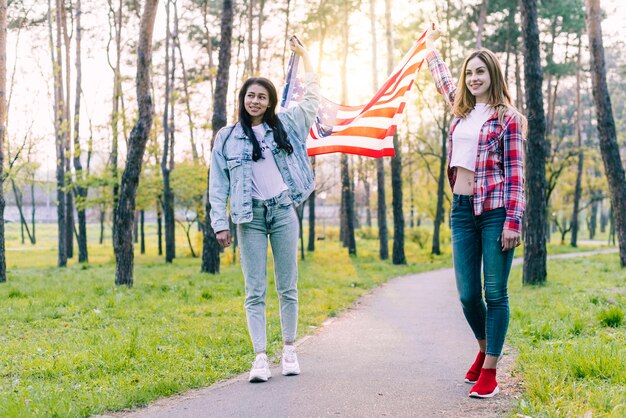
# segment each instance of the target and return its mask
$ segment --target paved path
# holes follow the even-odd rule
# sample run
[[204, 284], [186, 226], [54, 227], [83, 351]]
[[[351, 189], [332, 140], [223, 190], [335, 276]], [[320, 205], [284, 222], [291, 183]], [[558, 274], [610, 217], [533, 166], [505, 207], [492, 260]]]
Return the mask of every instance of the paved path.
[[[470, 386], [461, 381], [476, 352], [473, 336], [463, 317], [457, 297], [452, 269], [435, 271], [396, 278], [360, 299], [356, 306], [325, 326], [317, 334], [300, 340], [298, 349], [302, 372], [299, 376], [282, 377], [278, 364], [272, 368], [272, 377], [268, 383], [254, 384], [247, 383], [247, 373], [210, 387], [159, 401], [144, 409], [120, 414], [124, 416], [139, 417], [317, 417], [323, 416], [362, 417], [386, 416], [395, 417], [493, 417], [506, 415], [518, 394], [518, 384], [508, 371], [512, 362], [511, 350], [506, 348], [499, 377], [503, 392], [494, 399], [478, 400], [466, 397]], [[568, 254], [556, 257], [563, 258], [576, 256]]]

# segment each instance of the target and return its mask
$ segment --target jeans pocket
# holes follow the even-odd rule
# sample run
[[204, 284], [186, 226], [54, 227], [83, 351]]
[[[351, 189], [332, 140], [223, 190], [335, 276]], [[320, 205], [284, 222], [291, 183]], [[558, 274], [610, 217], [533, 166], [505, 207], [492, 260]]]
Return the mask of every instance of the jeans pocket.
[[452, 198], [451, 207], [451, 212], [457, 210], [459, 205], [459, 199], [455, 197]]

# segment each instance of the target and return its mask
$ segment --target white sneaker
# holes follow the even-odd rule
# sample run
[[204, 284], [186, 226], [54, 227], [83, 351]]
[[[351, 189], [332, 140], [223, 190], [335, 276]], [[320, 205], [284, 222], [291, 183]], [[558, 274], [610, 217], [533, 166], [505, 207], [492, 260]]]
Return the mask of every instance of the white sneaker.
[[258, 354], [255, 360], [252, 364], [252, 368], [249, 375], [249, 382], [266, 382], [271, 376], [271, 372], [269, 367], [269, 363], [266, 354]]
[[292, 375], [296, 375], [300, 374], [300, 369], [296, 353], [295, 347], [292, 345], [285, 345], [283, 349], [282, 358], [282, 374], [286, 376]]

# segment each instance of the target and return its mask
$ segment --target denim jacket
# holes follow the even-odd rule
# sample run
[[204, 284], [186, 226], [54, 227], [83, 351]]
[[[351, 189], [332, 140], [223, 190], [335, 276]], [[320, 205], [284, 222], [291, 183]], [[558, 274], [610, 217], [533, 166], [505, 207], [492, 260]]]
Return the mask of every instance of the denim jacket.
[[[209, 179], [209, 199], [211, 206], [210, 216], [212, 228], [217, 232], [229, 229], [228, 219], [226, 209], [228, 197], [230, 196], [230, 210], [232, 221], [236, 224], [250, 222], [252, 218], [251, 178], [252, 174], [252, 143], [245, 134], [240, 124], [236, 123], [220, 130], [217, 134], [213, 145]], [[269, 146], [284, 181], [288, 188], [289, 195], [294, 204], [298, 205], [308, 198], [315, 187], [314, 174], [306, 151], [306, 139], [317, 112], [320, 99], [318, 76], [309, 72], [305, 77], [306, 92], [302, 101], [297, 105], [277, 114], [293, 147], [293, 153], [288, 155], [286, 151], [278, 148], [273, 136], [273, 130], [264, 122], [266, 131], [265, 141]]]

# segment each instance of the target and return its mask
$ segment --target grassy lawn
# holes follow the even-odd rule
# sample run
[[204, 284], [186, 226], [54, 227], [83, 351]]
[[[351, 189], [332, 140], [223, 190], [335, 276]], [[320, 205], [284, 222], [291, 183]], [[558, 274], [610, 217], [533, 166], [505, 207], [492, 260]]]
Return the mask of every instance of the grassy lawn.
[[[17, 225], [7, 225], [8, 282], [0, 286], [0, 416], [83, 416], [144, 405], [155, 399], [193, 388], [205, 386], [248, 370], [252, 357], [243, 308], [243, 278], [230, 250], [223, 256], [222, 273], [216, 277], [199, 273], [199, 259], [192, 259], [182, 234], [178, 238], [178, 257], [172, 265], [165, 265], [156, 252], [154, 226], [148, 227], [148, 253], [136, 256], [135, 286], [131, 289], [115, 287], [113, 257], [109, 239], [103, 246], [90, 239], [90, 265], [79, 265], [72, 261], [67, 269], [56, 269], [56, 226], [38, 226], [38, 245], [19, 245]], [[550, 263], [551, 276], [547, 287], [521, 288], [518, 268], [511, 279], [513, 309], [510, 344], [520, 351], [519, 372], [523, 373], [528, 394], [520, 407], [521, 412], [550, 416], [569, 415], [569, 411], [609, 411], [624, 391], [624, 323], [614, 327], [604, 325], [600, 315], [613, 318], [617, 309], [624, 310], [624, 279], [620, 275], [616, 256], [557, 261]], [[408, 266], [393, 266], [390, 261], [378, 260], [378, 242], [364, 234], [358, 241], [358, 257], [350, 258], [335, 238], [337, 231], [327, 227], [326, 240], [317, 242], [316, 250], [300, 263], [300, 312], [299, 337], [312, 332], [327, 318], [344, 310], [368, 290], [395, 276], [451, 266], [450, 245], [443, 245], [444, 255], [429, 256], [429, 245], [422, 249], [408, 238], [406, 244]], [[268, 349], [270, 356], [279, 354], [281, 343], [277, 295], [271, 289], [268, 293]], [[572, 248], [550, 244], [549, 253], [589, 250], [597, 247]], [[580, 395], [589, 384], [598, 391], [586, 401]], [[560, 395], [561, 409], [546, 409]], [[90, 237], [97, 237], [95, 225]], [[274, 276], [270, 261], [269, 276]], [[198, 237], [193, 241], [199, 250]], [[584, 349], [592, 354], [582, 356]], [[571, 389], [564, 387], [571, 380]]]
[[[72, 262], [66, 270], [51, 267], [56, 261], [54, 226], [45, 226], [38, 229], [39, 243], [32, 249], [16, 244], [18, 231], [8, 230], [13, 239], [7, 255], [9, 267], [7, 283], [0, 286], [0, 314], [3, 320], [0, 326], [0, 416], [82, 416], [144, 405], [155, 399], [192, 388], [205, 386], [248, 370], [252, 359], [243, 306], [243, 278], [238, 265], [232, 263], [232, 253], [225, 254], [222, 274], [214, 276], [199, 273], [199, 259], [178, 257], [172, 265], [165, 265], [152, 246], [147, 255], [137, 256], [134, 288], [114, 287], [114, 268], [110, 242], [103, 246], [91, 244], [90, 265], [82, 266]], [[327, 318], [350, 306], [363, 293], [392, 277], [409, 273], [450, 266], [450, 253], [434, 258], [407, 241], [408, 266], [393, 266], [390, 261], [380, 262], [376, 240], [358, 240], [358, 258], [350, 258], [337, 241], [326, 240], [317, 242], [317, 250], [300, 263], [300, 313], [299, 336], [312, 332]], [[282, 346], [276, 293], [268, 291], [268, 351], [271, 356], [279, 352]], [[179, 255], [187, 250], [181, 245]], [[273, 276], [271, 261], [269, 275]]]
[[549, 262], [549, 277], [546, 285], [537, 287], [521, 287], [521, 268], [515, 268], [510, 280], [512, 314], [507, 342], [520, 354], [515, 368], [522, 375], [524, 394], [516, 412], [535, 417], [567, 417], [582, 416], [591, 411], [594, 417], [626, 417], [626, 298], [626, 270], [619, 267], [619, 258], [617, 254], [604, 255], [563, 260], [553, 260]]

